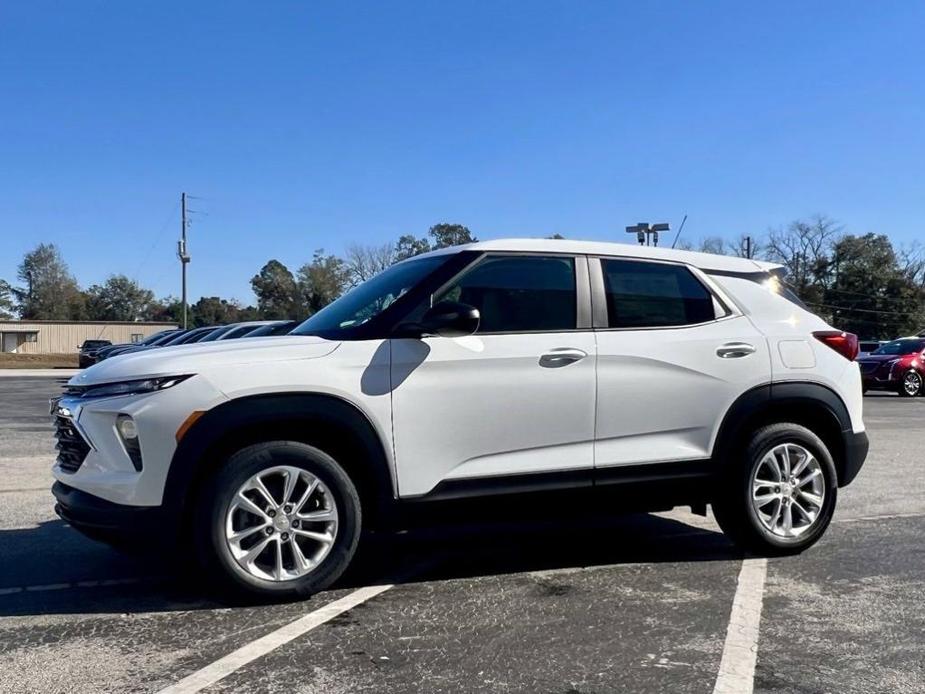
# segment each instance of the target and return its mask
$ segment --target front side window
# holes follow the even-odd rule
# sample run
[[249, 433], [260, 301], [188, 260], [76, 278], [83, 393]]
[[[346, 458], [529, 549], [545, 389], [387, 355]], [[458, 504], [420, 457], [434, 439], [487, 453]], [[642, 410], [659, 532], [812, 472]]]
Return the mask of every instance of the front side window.
[[691, 325], [714, 320], [717, 316], [713, 296], [691, 272], [683, 266], [632, 260], [602, 259], [601, 263], [604, 277], [609, 328], [646, 328]]
[[520, 332], [549, 332], [576, 329], [577, 303], [574, 259], [570, 257], [510, 256], [485, 256], [448, 287], [433, 297], [432, 302], [455, 301], [476, 307], [480, 313], [479, 333]]

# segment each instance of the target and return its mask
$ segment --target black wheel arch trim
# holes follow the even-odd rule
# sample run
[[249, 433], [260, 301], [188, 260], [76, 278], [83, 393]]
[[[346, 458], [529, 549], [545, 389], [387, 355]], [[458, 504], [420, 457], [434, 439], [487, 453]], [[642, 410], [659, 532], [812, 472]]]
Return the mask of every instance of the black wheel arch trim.
[[831, 451], [836, 462], [840, 486], [845, 486], [854, 478], [862, 465], [867, 452], [867, 437], [865, 433], [854, 433], [849, 412], [842, 398], [833, 390], [824, 384], [808, 381], [784, 381], [758, 385], [738, 397], [728, 409], [720, 426], [713, 447], [713, 463], [721, 464], [725, 462], [740, 434], [741, 427], [747, 424], [749, 420], [758, 419], [771, 412], [808, 406], [825, 415], [828, 419], [822, 422], [820, 428], [838, 432], [840, 449]]
[[[358, 446], [365, 458], [361, 463], [371, 475], [377, 497], [378, 510], [383, 511], [395, 498], [395, 478], [391, 460], [386, 451], [386, 446], [367, 414], [354, 404], [335, 395], [316, 393], [289, 392], [245, 396], [227, 401], [205, 412], [182, 437], [174, 453], [165, 485], [162, 505], [180, 512], [184, 510], [189, 492], [202, 470], [202, 466], [210, 464], [206, 458], [210, 451], [221, 450], [223, 442], [245, 430], [253, 431], [255, 427], [289, 426], [303, 423], [328, 427], [347, 428], [354, 437], [353, 444]], [[313, 436], [305, 436], [305, 440], [310, 443]]]

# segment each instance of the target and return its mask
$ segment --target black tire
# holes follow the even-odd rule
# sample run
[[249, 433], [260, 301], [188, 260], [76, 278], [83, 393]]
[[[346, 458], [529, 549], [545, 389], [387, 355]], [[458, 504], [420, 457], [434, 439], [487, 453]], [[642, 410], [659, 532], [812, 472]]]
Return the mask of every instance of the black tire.
[[[922, 395], [923, 389], [923, 377], [914, 369], [909, 369], [902, 374], [898, 391], [899, 395], [903, 397], [914, 397]], [[906, 378], [912, 378], [917, 385], [917, 387], [911, 392], [907, 389]]]
[[[351, 479], [335, 460], [325, 452], [304, 443], [289, 441], [273, 441], [249, 446], [233, 454], [204, 491], [194, 522], [197, 530], [196, 542], [197, 552], [207, 570], [237, 597], [279, 600], [308, 597], [328, 587], [343, 573], [353, 558], [360, 536], [362, 522], [360, 498]], [[319, 479], [330, 492], [337, 507], [338, 523], [333, 546], [318, 566], [302, 577], [285, 581], [275, 582], [253, 576], [240, 567], [232, 555], [225, 538], [225, 519], [232, 497], [249, 478], [260, 471], [281, 465], [303, 468]]]
[[[776, 423], [757, 430], [741, 453], [741, 458], [726, 461], [724, 478], [720, 483], [720, 493], [712, 502], [714, 517], [726, 536], [742, 548], [759, 554], [774, 555], [796, 554], [810, 547], [823, 535], [831, 520], [837, 501], [837, 475], [831, 455], [823, 441], [809, 429], [795, 423]], [[821, 508], [813, 525], [801, 535], [791, 538], [785, 538], [774, 534], [761, 523], [751, 501], [752, 480], [764, 456], [773, 448], [783, 443], [795, 443], [808, 449], [820, 464], [825, 486], [825, 493]]]

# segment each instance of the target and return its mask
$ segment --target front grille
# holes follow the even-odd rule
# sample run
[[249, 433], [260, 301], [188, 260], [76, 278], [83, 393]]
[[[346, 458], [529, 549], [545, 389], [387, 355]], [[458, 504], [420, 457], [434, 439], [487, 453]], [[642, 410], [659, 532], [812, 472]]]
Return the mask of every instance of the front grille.
[[73, 421], [67, 417], [57, 416], [55, 420], [55, 436], [57, 440], [56, 447], [58, 451], [57, 462], [63, 472], [73, 473], [78, 470], [86, 458], [90, 450], [89, 445], [74, 425]]

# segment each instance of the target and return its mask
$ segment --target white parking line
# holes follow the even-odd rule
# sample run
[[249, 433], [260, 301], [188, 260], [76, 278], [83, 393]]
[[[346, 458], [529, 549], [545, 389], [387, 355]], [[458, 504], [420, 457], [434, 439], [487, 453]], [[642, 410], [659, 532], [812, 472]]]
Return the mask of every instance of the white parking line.
[[886, 520], [895, 520], [904, 519], [925, 517], [925, 512], [906, 512], [902, 513], [886, 514], [833, 519], [832, 523], [843, 523], [862, 522]]
[[714, 694], [749, 694], [753, 692], [760, 622], [767, 569], [767, 560], [763, 558], [744, 560], [739, 575], [721, 660], [719, 672], [713, 689]]
[[159, 694], [194, 694], [215, 683], [249, 663], [279, 647], [299, 637], [351, 609], [391, 589], [393, 584], [361, 588], [302, 617], [238, 649], [159, 692]]

